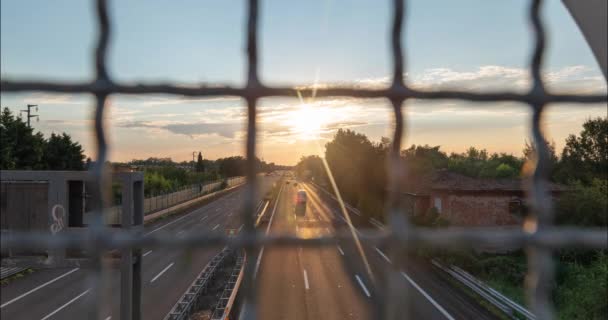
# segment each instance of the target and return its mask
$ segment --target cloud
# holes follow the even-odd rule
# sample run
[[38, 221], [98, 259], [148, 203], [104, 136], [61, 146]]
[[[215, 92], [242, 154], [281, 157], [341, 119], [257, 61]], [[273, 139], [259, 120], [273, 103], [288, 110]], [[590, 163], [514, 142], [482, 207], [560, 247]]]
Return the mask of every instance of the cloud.
[[[409, 85], [414, 88], [430, 90], [454, 89], [481, 92], [495, 90], [513, 90], [522, 92], [528, 89], [530, 85], [529, 69], [514, 67], [494, 65], [485, 65], [475, 69], [461, 70], [445, 67], [427, 69], [418, 73], [405, 73], [404, 77]], [[545, 71], [543, 77], [546, 85], [551, 89], [582, 93], [606, 92], [606, 81], [598, 70], [584, 65], [575, 65]], [[360, 88], [378, 89], [390, 87], [391, 77], [383, 76], [372, 78], [358, 79], [354, 81], [354, 86]], [[340, 82], [333, 85], [353, 85], [353, 82]], [[314, 85], [319, 88], [332, 86], [326, 83]], [[304, 88], [310, 89], [314, 86], [305, 86]]]
[[70, 94], [52, 94], [37, 92], [29, 94], [22, 99], [22, 102], [26, 104], [50, 105], [80, 105], [88, 103], [87, 99], [83, 96], [78, 96]]
[[227, 138], [235, 138], [237, 133], [243, 129], [243, 124], [239, 123], [205, 123], [201, 122], [191, 123], [171, 123], [160, 121], [132, 121], [119, 124], [118, 127], [125, 128], [140, 128], [161, 129], [166, 130], [172, 133], [177, 134], [185, 135], [190, 137], [215, 134]]
[[336, 122], [325, 125], [325, 129], [329, 130], [333, 130], [349, 128], [357, 127], [366, 125], [368, 124], [367, 122], [359, 121], [344, 121], [340, 122]]
[[196, 103], [220, 102], [224, 102], [229, 101], [229, 102], [240, 101], [241, 99], [240, 97], [226, 96], [211, 97], [205, 98], [177, 97], [155, 97], [151, 98], [144, 96], [139, 96], [137, 98], [145, 100], [140, 104], [143, 106], [163, 106], [183, 104]]

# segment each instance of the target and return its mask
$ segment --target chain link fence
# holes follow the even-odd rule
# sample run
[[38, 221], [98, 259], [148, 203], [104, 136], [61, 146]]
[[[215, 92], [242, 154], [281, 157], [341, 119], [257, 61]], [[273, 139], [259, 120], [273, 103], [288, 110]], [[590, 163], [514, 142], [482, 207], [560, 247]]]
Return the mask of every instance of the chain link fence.
[[[359, 233], [361, 242], [389, 247], [394, 266], [388, 271], [385, 298], [373, 300], [378, 305], [376, 319], [400, 319], [399, 308], [408, 293], [394, 281], [405, 261], [400, 253], [403, 249], [423, 246], [467, 248], [478, 242], [527, 248], [528, 270], [525, 284], [529, 302], [538, 319], [553, 319], [551, 292], [554, 277], [552, 251], [561, 248], [607, 248], [607, 230], [569, 227], [557, 227], [553, 225], [553, 204], [547, 188], [550, 165], [548, 148], [541, 127], [546, 105], [557, 103], [607, 103], [607, 95], [582, 95], [548, 92], [543, 81], [542, 72], [546, 43], [546, 35], [541, 13], [541, 0], [530, 0], [528, 17], [534, 41], [528, 68], [533, 83], [527, 92], [496, 91], [480, 93], [454, 90], [424, 90], [411, 88], [404, 80], [405, 68], [402, 41], [406, 9], [404, 0], [393, 0], [392, 25], [390, 35], [392, 62], [392, 81], [389, 87], [381, 89], [340, 86], [319, 88], [310, 86], [297, 89], [304, 94], [311, 94], [313, 90], [318, 97], [384, 98], [390, 101], [394, 117], [394, 128], [389, 159], [389, 197], [386, 215], [388, 223], [386, 230]], [[403, 108], [409, 99], [437, 100], [452, 99], [473, 102], [517, 102], [527, 104], [532, 113], [530, 120], [531, 135], [537, 154], [535, 167], [529, 178], [529, 201], [532, 213], [527, 219], [520, 230], [498, 230], [472, 231], [465, 228], [450, 228], [438, 230], [418, 228], [409, 224], [399, 201], [399, 181], [406, 178], [404, 169], [398, 162], [404, 128]], [[248, 0], [246, 28], [247, 85], [239, 88], [219, 85], [180, 86], [172, 84], [123, 84], [114, 81], [107, 72], [108, 45], [112, 36], [112, 25], [107, 0], [96, 0], [97, 41], [94, 56], [96, 76], [92, 82], [68, 82], [1, 79], [1, 92], [41, 91], [51, 93], [92, 94], [96, 99], [93, 128], [96, 140], [96, 164], [103, 164], [107, 159], [108, 147], [104, 122], [108, 96], [114, 94], [166, 94], [192, 97], [235, 96], [244, 98], [247, 104], [246, 175], [246, 193], [242, 215], [244, 230], [234, 238], [218, 233], [190, 235], [181, 238], [160, 234], [142, 235], [140, 230], [108, 233], [101, 219], [101, 211], [109, 205], [109, 182], [103, 165], [97, 165], [90, 170], [97, 218], [86, 235], [66, 233], [54, 235], [29, 232], [15, 233], [10, 237], [3, 237], [1, 247], [3, 252], [13, 248], [86, 248], [95, 253], [91, 257], [93, 267], [89, 269], [89, 277], [92, 288], [87, 298], [90, 312], [86, 318], [100, 318], [100, 310], [106, 301], [101, 285], [104, 273], [101, 256], [106, 250], [147, 247], [194, 248], [224, 245], [236, 248], [245, 248], [247, 256], [254, 257], [261, 246], [326, 246], [351, 238], [351, 231], [339, 232], [332, 236], [304, 239], [291, 236], [264, 236], [256, 232], [254, 224], [256, 177], [255, 163], [257, 127], [257, 100], [262, 97], [281, 96], [297, 97], [295, 88], [277, 86], [269, 87], [260, 82], [258, 71], [258, 0]], [[243, 283], [247, 319], [256, 319], [256, 298], [254, 277], [255, 259], [246, 259]], [[140, 319], [139, 309], [135, 307], [131, 318]]]

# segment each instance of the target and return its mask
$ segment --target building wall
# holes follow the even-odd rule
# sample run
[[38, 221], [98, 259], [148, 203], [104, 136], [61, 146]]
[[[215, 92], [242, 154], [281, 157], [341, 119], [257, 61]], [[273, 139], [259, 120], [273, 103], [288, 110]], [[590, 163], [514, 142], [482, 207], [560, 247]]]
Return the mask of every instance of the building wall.
[[477, 193], [471, 192], [452, 193], [444, 192], [432, 192], [430, 198], [430, 206], [441, 205], [440, 215], [450, 221], [450, 225], [461, 226], [500, 226], [517, 225], [521, 224], [522, 218], [519, 214], [513, 214], [509, 212], [509, 202], [516, 199], [521, 199], [522, 195], [515, 192], [489, 193], [485, 193], [481, 192]]

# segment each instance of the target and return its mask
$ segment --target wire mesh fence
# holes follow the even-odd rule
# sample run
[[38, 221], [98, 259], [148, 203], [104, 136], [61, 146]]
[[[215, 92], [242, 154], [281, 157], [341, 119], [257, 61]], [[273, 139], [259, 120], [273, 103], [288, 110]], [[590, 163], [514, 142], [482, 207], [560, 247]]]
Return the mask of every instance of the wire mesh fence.
[[[320, 88], [309, 86], [298, 87], [303, 94], [315, 92], [318, 97], [336, 96], [362, 98], [384, 98], [390, 101], [394, 117], [394, 128], [389, 158], [389, 195], [386, 216], [388, 222], [386, 230], [360, 233], [361, 242], [389, 246], [394, 265], [387, 277], [387, 291], [384, 299], [374, 301], [380, 304], [378, 319], [399, 319], [398, 300], [403, 300], [408, 294], [393, 281], [404, 263], [397, 253], [404, 248], [421, 246], [466, 248], [478, 242], [527, 248], [528, 266], [526, 281], [526, 290], [532, 310], [539, 319], [552, 319], [551, 285], [553, 281], [552, 250], [569, 247], [596, 248], [606, 249], [607, 245], [606, 229], [589, 229], [553, 226], [553, 205], [547, 188], [550, 165], [549, 151], [540, 125], [547, 105], [555, 103], [606, 103], [607, 95], [583, 95], [549, 92], [544, 85], [542, 72], [546, 43], [546, 35], [541, 13], [541, 0], [530, 0], [528, 17], [534, 41], [529, 63], [529, 73], [533, 83], [527, 92], [496, 91], [480, 93], [454, 90], [425, 90], [410, 88], [403, 78], [406, 70], [402, 45], [406, 9], [404, 0], [394, 0], [390, 38], [392, 62], [392, 81], [389, 87], [380, 89], [338, 86]], [[473, 102], [494, 102], [507, 101], [527, 104], [532, 113], [530, 120], [531, 135], [537, 154], [535, 167], [529, 178], [529, 198], [531, 213], [520, 230], [468, 230], [464, 228], [426, 229], [410, 225], [401, 210], [398, 194], [399, 181], [408, 177], [398, 160], [405, 124], [402, 110], [407, 102], [412, 99], [435, 100], [452, 99]], [[137, 231], [107, 232], [101, 220], [102, 209], [108, 207], [109, 191], [104, 165], [96, 165], [91, 170], [97, 219], [87, 235], [66, 233], [55, 234], [15, 233], [9, 238], [2, 238], [2, 252], [11, 248], [75, 248], [86, 247], [95, 253], [91, 258], [93, 267], [89, 269], [89, 277], [92, 288], [88, 297], [90, 312], [87, 318], [98, 318], [102, 304], [101, 285], [103, 277], [102, 255], [105, 250], [143, 247], [190, 248], [223, 245], [245, 248], [248, 257], [253, 257], [261, 246], [316, 246], [329, 245], [351, 237], [350, 232], [339, 232], [332, 236], [305, 239], [289, 236], [264, 236], [256, 232], [254, 223], [256, 178], [255, 162], [257, 127], [256, 120], [257, 112], [256, 103], [259, 98], [274, 96], [296, 97], [298, 93], [294, 88], [264, 85], [258, 78], [258, 17], [259, 1], [248, 0], [246, 30], [247, 84], [243, 87], [204, 85], [186, 87], [170, 84], [126, 84], [115, 82], [107, 72], [108, 45], [112, 36], [112, 25], [107, 0], [96, 0], [97, 41], [94, 56], [96, 75], [92, 82], [14, 81], [4, 78], [1, 82], [1, 92], [39, 91], [53, 93], [82, 93], [94, 95], [96, 99], [93, 128], [96, 142], [96, 164], [103, 164], [107, 159], [108, 147], [104, 117], [108, 95], [117, 94], [164, 94], [197, 97], [222, 96], [235, 96], [244, 98], [247, 104], [246, 173], [247, 180], [242, 218], [245, 227], [237, 238], [215, 233], [191, 235], [178, 238], [160, 234], [143, 235]], [[256, 301], [254, 276], [255, 260], [247, 259], [244, 270], [243, 289], [247, 320], [256, 318]]]

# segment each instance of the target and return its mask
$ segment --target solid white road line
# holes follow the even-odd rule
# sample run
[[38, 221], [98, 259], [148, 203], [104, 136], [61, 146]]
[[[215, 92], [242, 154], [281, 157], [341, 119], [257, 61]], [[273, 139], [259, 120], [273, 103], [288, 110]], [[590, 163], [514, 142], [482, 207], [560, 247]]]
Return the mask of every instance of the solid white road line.
[[450, 320], [454, 320], [454, 318], [440, 305], [433, 299], [415, 282], [404, 272], [401, 272], [401, 275], [413, 286], [432, 304], [448, 319]]
[[209, 215], [206, 215], [199, 220], [201, 221], [205, 220], [208, 216]]
[[[277, 196], [270, 219], [265, 233], [267, 236], [269, 232], [271, 227], [276, 210], [278, 203], [279, 202], [281, 193], [283, 189], [282, 185]], [[264, 250], [264, 247], [262, 247], [258, 256], [255, 269], [253, 278], [256, 279], [257, 275], [263, 254]]]
[[342, 249], [338, 244], [337, 247], [337, 248], [342, 256], [344, 256], [345, 255], [343, 250]]
[[241, 224], [240, 227], [239, 227], [237, 232], [240, 232], [242, 229], [244, 225], [245, 224]]
[[151, 283], [155, 281], [164, 273], [174, 265], [174, 263], [172, 262], [153, 278], [150, 282]]
[[148, 255], [153, 251], [151, 250], [148, 251], [141, 256], [144, 257]]
[[392, 263], [390, 259], [377, 247], [374, 247], [374, 248], [380, 256], [381, 255], [388, 263]]
[[304, 268], [303, 272], [305, 287], [306, 290], [309, 290], [309, 283], [307, 273], [307, 272]]
[[371, 296], [368, 290], [363, 282], [359, 276], [360, 275], [355, 275], [357, 281], [366, 295], [367, 297], [371, 297]]
[[79, 270], [79, 268], [75, 268], [49, 281], [22, 294], [0, 305], [0, 309], [13, 303], [38, 290], [59, 280]]
[[60, 307], [47, 315], [40, 320], [45, 320], [51, 317], [55, 314], [59, 312], [63, 309], [83, 296], [87, 294], [90, 290], [91, 289], [87, 289], [87, 290], [83, 292]]
[[112, 318], [113, 317], [109, 316], [108, 317], [103, 320], [111, 320]]
[[219, 226], [219, 224], [217, 224], [212, 230], [212, 231], [217, 229]]

